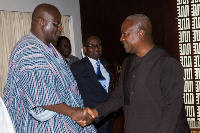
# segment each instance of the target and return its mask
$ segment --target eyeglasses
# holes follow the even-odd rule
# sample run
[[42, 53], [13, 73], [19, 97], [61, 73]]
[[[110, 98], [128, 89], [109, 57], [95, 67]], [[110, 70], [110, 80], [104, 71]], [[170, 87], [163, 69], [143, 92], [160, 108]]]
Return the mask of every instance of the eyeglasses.
[[52, 23], [54, 27], [58, 27], [61, 28], [62, 27], [62, 23], [59, 23], [47, 20], [43, 18], [42, 17], [43, 21], [46, 21]]
[[40, 18], [38, 19], [42, 19], [44, 21], [49, 22], [53, 24], [53, 26], [59, 28], [57, 27], [62, 28], [62, 23], [58, 23], [51, 21], [49, 21], [43, 18], [37, 17], [39, 18], [34, 18], [33, 21], [39, 22], [38, 21], [37, 19]]
[[96, 44], [89, 44], [91, 45], [87, 45], [84, 47], [88, 47], [93, 49], [98, 48], [102, 48], [102, 45], [100, 44], [94, 45]]
[[51, 21], [47, 21], [51, 23], [56, 27], [62, 27], [62, 23], [58, 23]]

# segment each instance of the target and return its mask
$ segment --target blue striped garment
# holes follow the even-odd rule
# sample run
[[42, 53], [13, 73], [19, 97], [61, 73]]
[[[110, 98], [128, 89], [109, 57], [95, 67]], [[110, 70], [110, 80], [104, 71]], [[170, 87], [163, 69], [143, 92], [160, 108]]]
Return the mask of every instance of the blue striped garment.
[[78, 89], [77, 84], [70, 70], [65, 62], [57, 51], [54, 47], [51, 48], [44, 44], [44, 43], [31, 33], [22, 38], [15, 46], [10, 57], [9, 67], [9, 71], [6, 85], [4, 89], [4, 101], [10, 115], [15, 128], [16, 132], [23, 133], [38, 133], [47, 133], [45, 132], [54, 133], [92, 133], [97, 131], [92, 124], [83, 128], [80, 126], [68, 116], [54, 112], [46, 110], [40, 106], [60, 104], [58, 103], [64, 103], [72, 107], [79, 107], [84, 108], [82, 99]]

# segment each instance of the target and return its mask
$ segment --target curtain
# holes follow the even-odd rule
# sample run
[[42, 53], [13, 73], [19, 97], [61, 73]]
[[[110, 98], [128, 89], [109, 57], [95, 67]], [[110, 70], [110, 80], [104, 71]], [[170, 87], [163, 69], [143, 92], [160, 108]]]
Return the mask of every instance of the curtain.
[[[16, 12], [4, 11], [0, 11], [0, 96], [3, 96], [3, 90], [6, 83], [8, 70], [8, 67], [10, 55], [14, 46], [18, 40], [19, 41], [21, 38], [21, 37], [29, 33], [30, 31], [31, 23], [32, 13]], [[67, 36], [69, 38], [70, 33], [69, 28], [69, 16], [62, 16], [62, 28], [61, 35]]]

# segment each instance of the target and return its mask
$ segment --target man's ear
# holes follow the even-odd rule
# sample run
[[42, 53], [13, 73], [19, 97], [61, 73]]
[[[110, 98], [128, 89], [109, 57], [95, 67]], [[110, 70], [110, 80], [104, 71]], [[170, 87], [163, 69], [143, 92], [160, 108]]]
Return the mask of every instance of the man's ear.
[[39, 20], [39, 24], [42, 28], [43, 27], [45, 23], [44, 19], [40, 18]]
[[86, 49], [87, 48], [83, 46], [83, 52], [86, 56], [87, 54]]
[[139, 37], [139, 39], [142, 39], [144, 37], [145, 33], [145, 31], [141, 29], [138, 33]]

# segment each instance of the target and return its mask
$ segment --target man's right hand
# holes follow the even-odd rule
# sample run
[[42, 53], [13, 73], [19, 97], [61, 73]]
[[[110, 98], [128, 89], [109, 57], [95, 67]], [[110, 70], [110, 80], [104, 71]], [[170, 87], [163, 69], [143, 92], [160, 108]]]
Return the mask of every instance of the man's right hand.
[[72, 119], [72, 120], [76, 121], [79, 125], [83, 127], [90, 124], [94, 119], [91, 115], [84, 110], [79, 107], [75, 107], [70, 116]]
[[85, 112], [89, 113], [92, 117], [94, 119], [98, 117], [98, 113], [96, 109], [92, 109], [88, 107], [87, 106], [84, 110], [84, 112]]
[[94, 119], [92, 116], [81, 108], [79, 107], [74, 108], [69, 106], [64, 103], [60, 103], [60, 104], [53, 105], [41, 106], [42, 108], [53, 111], [59, 113], [66, 115], [72, 118], [72, 120], [76, 121], [79, 125], [83, 127], [91, 123]]

